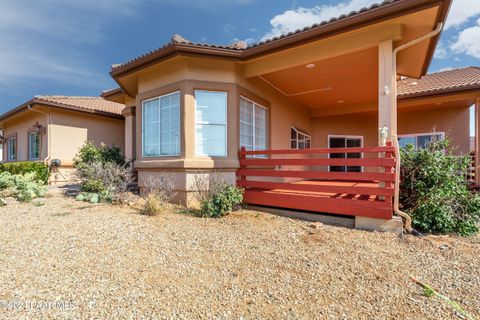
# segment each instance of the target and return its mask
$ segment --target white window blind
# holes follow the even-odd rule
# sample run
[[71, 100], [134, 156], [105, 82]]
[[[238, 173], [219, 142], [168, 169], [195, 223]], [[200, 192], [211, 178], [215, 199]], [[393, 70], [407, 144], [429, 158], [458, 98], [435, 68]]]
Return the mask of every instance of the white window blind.
[[29, 159], [32, 160], [38, 160], [40, 157], [40, 133], [37, 131], [33, 132], [30, 132], [28, 136], [29, 150]]
[[196, 90], [195, 95], [196, 108], [195, 111], [195, 154], [199, 156], [227, 156], [227, 93], [210, 91]]
[[245, 98], [241, 97], [240, 100], [240, 147], [244, 147], [248, 150], [263, 150], [267, 149], [267, 109]]
[[176, 92], [145, 101], [144, 100], [142, 109], [143, 123], [142, 133], [143, 147], [143, 157], [170, 156], [180, 155], [180, 93]]
[[7, 143], [7, 160], [10, 161], [16, 161], [16, 138], [12, 137], [13, 138], [8, 138]]

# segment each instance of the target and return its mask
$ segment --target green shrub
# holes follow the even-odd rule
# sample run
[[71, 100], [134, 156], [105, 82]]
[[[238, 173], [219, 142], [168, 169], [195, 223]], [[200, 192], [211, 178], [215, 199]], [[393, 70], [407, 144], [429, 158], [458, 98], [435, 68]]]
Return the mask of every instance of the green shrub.
[[468, 172], [470, 160], [466, 157], [454, 157], [449, 150], [449, 140], [442, 141], [432, 141], [426, 148], [415, 150], [412, 145], [401, 149], [401, 172], [400, 201], [405, 211], [411, 215], [415, 227], [425, 232], [434, 233], [457, 233], [463, 236], [468, 236], [477, 233], [480, 220], [480, 196], [472, 194], [468, 189], [464, 176]]
[[80, 149], [78, 153], [74, 159], [74, 166], [76, 169], [79, 165], [86, 164], [90, 164], [95, 162], [108, 163], [112, 162], [121, 165], [125, 165], [125, 158], [122, 156], [120, 147], [114, 146], [107, 146], [103, 144], [97, 147], [92, 142], [86, 142]]
[[87, 180], [82, 182], [81, 185], [81, 189], [83, 192], [92, 193], [100, 193], [105, 192], [105, 187], [102, 181], [101, 181], [93, 179], [91, 180]]
[[199, 212], [198, 212], [200, 216], [205, 217], [222, 217], [233, 210], [236, 206], [242, 203], [243, 199], [243, 190], [235, 186], [227, 185], [221, 190], [202, 202]]
[[49, 177], [50, 171], [48, 165], [38, 162], [13, 162], [9, 163], [0, 163], [0, 172], [7, 172], [13, 175], [18, 175], [18, 174], [22, 175], [27, 173], [34, 172], [35, 174], [35, 179], [44, 183], [47, 183]]

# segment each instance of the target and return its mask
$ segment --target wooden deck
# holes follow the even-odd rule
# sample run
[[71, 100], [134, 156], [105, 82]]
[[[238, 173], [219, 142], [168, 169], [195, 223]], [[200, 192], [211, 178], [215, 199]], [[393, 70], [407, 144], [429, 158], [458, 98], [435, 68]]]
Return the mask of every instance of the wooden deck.
[[[237, 172], [239, 186], [245, 188], [245, 203], [273, 207], [327, 213], [390, 219], [393, 213], [394, 177], [393, 169], [395, 162], [393, 146], [385, 147], [337, 149], [279, 150], [270, 150], [249, 152], [244, 150], [240, 152], [241, 169]], [[377, 153], [379, 157], [375, 158], [352, 159], [306, 158], [286, 159], [284, 155], [314, 155], [330, 153], [355, 153], [353, 152], [370, 153]], [[317, 166], [357, 166], [383, 168], [378, 172], [331, 172], [319, 170]], [[285, 166], [296, 166], [296, 170], [284, 170]], [[267, 158], [247, 158], [253, 155], [263, 155]], [[283, 180], [296, 178], [292, 183]], [[298, 166], [305, 168], [298, 171]]]

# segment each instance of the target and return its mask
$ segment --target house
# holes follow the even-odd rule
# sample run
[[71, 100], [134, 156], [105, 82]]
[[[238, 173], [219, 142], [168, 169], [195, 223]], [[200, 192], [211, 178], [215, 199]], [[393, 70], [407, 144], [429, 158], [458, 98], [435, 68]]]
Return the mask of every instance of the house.
[[[112, 66], [111, 75], [120, 87], [102, 94], [105, 99], [125, 104], [125, 145], [127, 157], [134, 159], [141, 188], [146, 180], [167, 171], [175, 176], [178, 200], [185, 204], [190, 204], [194, 190], [192, 180], [198, 172], [207, 173], [220, 172], [228, 179], [246, 188], [245, 199], [248, 203], [277, 207], [354, 215], [358, 221], [389, 222], [392, 218], [394, 193], [396, 148], [391, 145], [398, 135], [401, 142], [410, 141], [420, 144], [435, 134], [450, 134], [459, 145], [459, 153], [468, 151], [468, 108], [455, 104], [460, 94], [445, 102], [437, 97], [450, 93], [427, 79], [437, 79], [435, 75], [414, 82], [426, 74], [450, 6], [450, 0], [391, 0], [276, 38], [250, 45], [240, 41], [228, 46], [193, 43], [177, 35], [166, 45], [122, 64]], [[403, 78], [399, 82], [399, 102], [397, 107], [396, 77]]]
[[51, 183], [71, 181], [73, 170], [72, 171], [73, 159], [79, 149], [87, 140], [97, 144], [115, 145], [124, 148], [124, 119], [121, 113], [124, 105], [106, 100], [100, 97], [56, 96], [35, 96], [34, 98], [0, 116], [0, 127], [3, 132], [3, 158], [5, 162], [26, 161], [40, 161], [49, 164], [52, 160], [57, 159], [61, 161], [61, 168], [56, 168], [51, 177]]

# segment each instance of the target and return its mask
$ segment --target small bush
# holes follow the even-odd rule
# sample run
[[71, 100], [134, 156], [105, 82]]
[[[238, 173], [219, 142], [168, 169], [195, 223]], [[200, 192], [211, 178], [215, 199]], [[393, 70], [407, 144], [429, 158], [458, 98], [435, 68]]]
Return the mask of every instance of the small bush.
[[140, 207], [138, 208], [138, 212], [143, 215], [151, 216], [155, 216], [159, 214], [164, 210], [165, 204], [161, 202], [161, 200], [153, 193], [149, 193], [144, 199], [144, 201]]
[[242, 203], [243, 199], [243, 190], [235, 186], [229, 185], [219, 192], [215, 194], [209, 199], [201, 203], [201, 207], [199, 213], [200, 216], [205, 217], [222, 217], [233, 210], [236, 206]]
[[400, 201], [404, 210], [412, 216], [414, 226], [423, 231], [433, 233], [457, 233], [463, 236], [468, 236], [478, 232], [478, 224], [480, 220], [480, 196], [472, 194], [466, 185], [465, 176], [469, 169], [469, 159], [465, 157], [453, 157], [451, 152], [447, 151], [449, 147], [449, 140], [433, 141], [425, 148], [416, 150], [411, 145], [401, 149], [401, 172]]
[[0, 163], [0, 172], [7, 172], [13, 175], [23, 175], [31, 172], [35, 173], [35, 179], [44, 183], [47, 183], [49, 176], [50, 172], [49, 168], [46, 164], [38, 162], [14, 162], [10, 163]]
[[234, 209], [238, 205], [242, 203], [243, 199], [243, 190], [228, 183], [225, 178], [221, 173], [216, 172], [211, 174], [205, 173], [196, 173], [194, 177], [194, 183], [195, 197], [200, 205], [200, 209], [193, 212], [198, 216], [205, 217], [223, 217]]
[[151, 177], [146, 181], [142, 191], [144, 201], [138, 209], [139, 213], [145, 215], [154, 216], [162, 212], [166, 208], [176, 195], [175, 189], [174, 176], [166, 173], [162, 173], [158, 178]]

